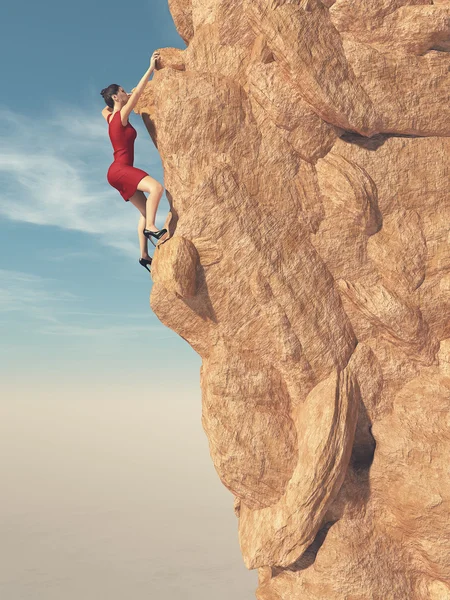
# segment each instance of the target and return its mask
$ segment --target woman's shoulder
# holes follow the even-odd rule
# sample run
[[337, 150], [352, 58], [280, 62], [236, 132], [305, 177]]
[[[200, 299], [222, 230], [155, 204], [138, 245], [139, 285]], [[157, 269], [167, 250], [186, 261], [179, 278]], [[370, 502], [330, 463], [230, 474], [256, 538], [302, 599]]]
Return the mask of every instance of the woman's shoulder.
[[115, 111], [117, 112], [112, 112], [108, 114], [106, 119], [108, 123], [111, 123], [113, 119], [120, 111]]
[[113, 113], [108, 107], [105, 107], [102, 111], [102, 115], [105, 119], [108, 123], [110, 119], [110, 118]]

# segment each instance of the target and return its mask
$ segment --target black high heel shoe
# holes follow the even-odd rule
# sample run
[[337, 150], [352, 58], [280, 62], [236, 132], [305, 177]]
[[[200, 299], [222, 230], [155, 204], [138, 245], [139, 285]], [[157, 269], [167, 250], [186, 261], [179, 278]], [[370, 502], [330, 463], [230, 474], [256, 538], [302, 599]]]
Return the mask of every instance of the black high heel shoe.
[[149, 271], [150, 274], [151, 272], [151, 270], [147, 267], [152, 264], [152, 259], [150, 258], [149, 260], [141, 258], [139, 260], [139, 264], [140, 264]]
[[157, 245], [153, 242], [152, 237], [153, 237], [157, 240], [159, 240], [163, 235], [167, 233], [167, 229], [162, 229], [158, 231], [154, 232], [150, 230], [144, 229], [143, 232], [145, 237], [149, 240], [150, 240], [153, 245], [155, 246]]

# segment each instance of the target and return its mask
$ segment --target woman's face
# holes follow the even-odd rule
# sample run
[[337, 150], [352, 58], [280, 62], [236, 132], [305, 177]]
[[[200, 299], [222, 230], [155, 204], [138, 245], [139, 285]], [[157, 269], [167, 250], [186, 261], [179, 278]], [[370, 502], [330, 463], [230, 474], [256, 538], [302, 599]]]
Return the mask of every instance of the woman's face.
[[121, 87], [119, 87], [119, 89], [118, 93], [112, 96], [115, 101], [123, 105], [124, 104], [128, 101], [129, 96], [125, 90]]

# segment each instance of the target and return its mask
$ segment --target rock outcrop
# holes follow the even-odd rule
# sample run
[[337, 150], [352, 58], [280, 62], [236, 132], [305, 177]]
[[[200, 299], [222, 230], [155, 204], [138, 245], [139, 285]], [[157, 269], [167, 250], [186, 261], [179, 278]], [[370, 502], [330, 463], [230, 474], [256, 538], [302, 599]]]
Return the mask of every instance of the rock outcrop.
[[171, 237], [155, 250], [151, 306], [161, 321], [188, 341], [202, 357], [203, 422], [218, 475], [234, 496], [244, 563], [259, 572], [258, 600], [450, 600], [450, 223], [449, 174], [450, 126], [450, 0], [168, 0], [177, 28], [187, 44], [187, 50], [162, 49], [159, 68], [137, 107], [162, 157], [171, 212], [167, 223]]

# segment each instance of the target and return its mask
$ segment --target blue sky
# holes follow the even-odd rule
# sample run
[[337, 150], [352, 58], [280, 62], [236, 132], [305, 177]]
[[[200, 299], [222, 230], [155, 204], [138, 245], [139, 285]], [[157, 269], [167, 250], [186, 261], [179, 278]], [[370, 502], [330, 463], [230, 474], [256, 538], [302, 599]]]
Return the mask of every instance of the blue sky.
[[[136, 229], [138, 214], [105, 180], [112, 153], [105, 123], [100, 113], [104, 105], [99, 91], [111, 83], [118, 83], [128, 90], [135, 86], [147, 68], [152, 51], [162, 46], [185, 47], [176, 31], [165, 0], [135, 0], [131, 3], [79, 0], [73, 3], [45, 0], [39, 3], [11, 2], [0, 24], [0, 52], [3, 59], [3, 94], [0, 103], [0, 320], [2, 381], [12, 383], [27, 372], [46, 384], [46, 375], [72, 378], [110, 373], [110, 368], [139, 373], [144, 369], [151, 379], [166, 376], [168, 372], [198, 370], [200, 361], [186, 343], [160, 324], [149, 308], [150, 279], [140, 264]], [[138, 132], [135, 164], [163, 182], [160, 158], [137, 114], [130, 117]], [[168, 206], [163, 199], [157, 223], [163, 224]]]
[[[0, 399], [0, 479], [5, 482], [0, 522], [5, 551], [0, 553], [0, 596], [13, 600], [83, 599], [88, 600], [156, 597], [167, 600], [185, 597], [246, 600], [253, 597], [256, 576], [245, 571], [239, 550], [232, 495], [221, 485], [208, 454], [207, 440], [202, 430], [199, 379], [200, 358], [183, 340], [162, 325], [148, 307], [152, 280], [138, 263], [137, 212], [106, 182], [106, 172], [113, 158], [99, 90], [114, 82], [130, 91], [146, 72], [152, 52], [159, 47], [185, 47], [176, 31], [165, 0], [102, 1], [16, 0], [3, 10], [0, 25], [0, 55], [2, 59], [2, 93], [0, 99]], [[132, 114], [130, 119], [138, 131], [134, 163], [163, 182], [162, 164], [139, 116]], [[163, 224], [169, 205], [163, 200], [156, 224]]]

